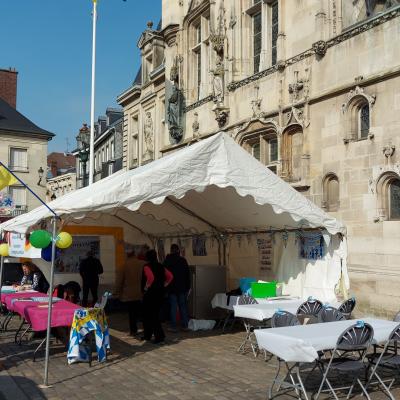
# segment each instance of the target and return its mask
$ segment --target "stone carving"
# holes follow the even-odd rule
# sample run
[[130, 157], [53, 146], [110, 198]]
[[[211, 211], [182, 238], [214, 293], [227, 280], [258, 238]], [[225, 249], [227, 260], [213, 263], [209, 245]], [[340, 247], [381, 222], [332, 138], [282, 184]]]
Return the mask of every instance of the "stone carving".
[[224, 107], [216, 107], [215, 109], [214, 107], [215, 118], [218, 124], [219, 128], [223, 128], [226, 124], [228, 119], [229, 113], [229, 109]]
[[256, 94], [255, 99], [251, 101], [251, 106], [253, 114], [252, 113], [252, 118], [263, 118], [265, 114], [261, 110], [262, 99], [260, 98], [259, 97], [259, 86], [257, 85], [255, 86]]
[[310, 122], [308, 118], [304, 115], [304, 111], [293, 106], [292, 106], [291, 110], [286, 114], [287, 119], [286, 126], [290, 125], [291, 124], [299, 124], [301, 127], [306, 128], [310, 125]]
[[395, 151], [395, 145], [394, 145], [390, 143], [389, 144], [383, 147], [383, 153], [387, 160], [390, 161], [390, 159], [393, 155]]
[[199, 126], [198, 114], [196, 111], [194, 114], [194, 120], [192, 124], [193, 134], [196, 138], [198, 136], [199, 132], [200, 124]]
[[178, 55], [177, 54], [174, 58], [172, 68], [171, 66], [170, 75], [170, 80], [176, 84], [180, 83], [179, 82], [179, 66], [182, 61], [182, 57]]
[[309, 91], [310, 73], [310, 68], [306, 68], [306, 77], [301, 79], [299, 79], [299, 71], [294, 71], [294, 82], [290, 84], [289, 85], [288, 89], [290, 96], [292, 104], [298, 102], [303, 99], [307, 99]]
[[215, 69], [211, 71], [213, 75], [213, 80], [212, 84], [213, 92], [213, 99], [216, 104], [219, 105], [223, 104], [224, 100], [224, 68], [222, 60], [218, 59], [216, 65]]
[[181, 94], [179, 90], [176, 85], [172, 85], [172, 92], [168, 100], [168, 106], [167, 110], [168, 122], [170, 137], [173, 143], [176, 144], [180, 142], [183, 136], [183, 131], [180, 125], [181, 105], [182, 103], [181, 98]]
[[145, 160], [152, 159], [154, 146], [153, 145], [153, 122], [151, 112], [146, 112], [146, 119], [144, 125], [144, 133], [145, 151], [144, 156], [145, 154]]
[[217, 28], [215, 32], [210, 32], [210, 41], [212, 45], [214, 50], [222, 61], [224, 53], [224, 47], [226, 35], [225, 34], [225, 9], [223, 8], [223, 4], [221, 1], [219, 10], [219, 14], [217, 18]]
[[[367, 20], [353, 28], [347, 30], [343, 33], [334, 37], [326, 42], [326, 48], [328, 49], [364, 32], [372, 29], [388, 21], [400, 16], [400, 9], [396, 7], [393, 11], [385, 13], [371, 20]], [[272, 74], [278, 70], [282, 70], [287, 67], [315, 55], [315, 50], [312, 48], [301, 53], [282, 62], [282, 65], [275, 65], [265, 70], [259, 72], [251, 76], [236, 82], [231, 82], [227, 87], [229, 91], [234, 91], [239, 88], [247, 85]]]
[[325, 56], [327, 49], [327, 44], [325, 41], [321, 40], [319, 41], [318, 41], [312, 45], [312, 48], [317, 55], [321, 57]]

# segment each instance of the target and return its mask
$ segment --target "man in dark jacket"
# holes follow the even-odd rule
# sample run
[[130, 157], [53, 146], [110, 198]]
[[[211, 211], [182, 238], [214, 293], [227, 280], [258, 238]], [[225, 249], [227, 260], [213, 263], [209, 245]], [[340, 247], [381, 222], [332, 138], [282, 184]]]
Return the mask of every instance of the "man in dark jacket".
[[188, 329], [188, 322], [187, 299], [191, 284], [190, 283], [190, 272], [188, 264], [185, 258], [180, 255], [180, 250], [178, 244], [172, 244], [170, 249], [171, 253], [168, 254], [164, 262], [164, 266], [172, 273], [173, 279], [168, 289], [169, 295], [170, 311], [171, 331], [177, 331], [177, 325], [176, 316], [177, 308], [179, 307], [182, 329]]
[[88, 301], [89, 289], [90, 289], [92, 296], [94, 305], [97, 302], [98, 298], [99, 274], [100, 276], [103, 272], [103, 267], [99, 259], [95, 258], [92, 251], [87, 252], [87, 258], [83, 259], [80, 264], [79, 271], [82, 278], [83, 293], [82, 300], [82, 306], [86, 307], [88, 305]]

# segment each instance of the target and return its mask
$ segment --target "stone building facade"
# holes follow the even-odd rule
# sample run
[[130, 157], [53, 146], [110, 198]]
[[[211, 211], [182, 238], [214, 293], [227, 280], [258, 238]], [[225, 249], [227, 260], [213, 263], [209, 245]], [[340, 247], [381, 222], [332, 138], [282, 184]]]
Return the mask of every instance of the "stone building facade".
[[[130, 169], [147, 161], [143, 158], [146, 130], [146, 112], [151, 114], [154, 129], [153, 154], [154, 159], [221, 131], [225, 131], [265, 165], [317, 204], [346, 224], [348, 229], [348, 265], [351, 281], [351, 291], [358, 299], [358, 311], [390, 316], [400, 308], [400, 267], [398, 261], [400, 253], [400, 159], [397, 150], [400, 144], [400, 49], [397, 43], [400, 38], [400, 1], [392, 0], [162, 0], [162, 25], [158, 31], [143, 33], [156, 38], [139, 41], [144, 65], [148, 46], [163, 53], [164, 81], [135, 84], [127, 91], [136, 92], [135, 100], [121, 94], [119, 100], [125, 109], [124, 144], [126, 149], [137, 146], [138, 152], [124, 151], [124, 163]], [[139, 126], [132, 117], [132, 109], [151, 98], [151, 106], [141, 108]], [[146, 65], [153, 69], [148, 75], [156, 74], [158, 65]]]
[[[1, 69], [0, 75], [0, 160], [42, 199], [46, 199], [46, 177], [48, 143], [55, 135], [39, 127], [27, 118], [16, 109], [17, 101], [17, 72], [13, 69]], [[41, 204], [21, 183], [17, 183], [0, 191], [0, 222], [4, 221], [32, 210]]]
[[[123, 111], [118, 108], [112, 108], [110, 107], [106, 109], [106, 116], [99, 116], [94, 128], [94, 174], [93, 181], [95, 182], [107, 177], [122, 169], [123, 165]], [[89, 179], [89, 161], [82, 162], [79, 156], [80, 151], [77, 149], [72, 153], [76, 158], [76, 188], [78, 189], [88, 185]], [[90, 130], [87, 124], [83, 124], [79, 131], [85, 130], [88, 134]], [[86, 153], [88, 150], [89, 142], [87, 145]]]

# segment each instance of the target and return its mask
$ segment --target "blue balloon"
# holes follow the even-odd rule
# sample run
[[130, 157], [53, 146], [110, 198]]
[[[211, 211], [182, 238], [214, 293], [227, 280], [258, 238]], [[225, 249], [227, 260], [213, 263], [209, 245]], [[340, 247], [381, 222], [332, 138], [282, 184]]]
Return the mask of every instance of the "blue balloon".
[[[51, 262], [52, 254], [52, 246], [51, 244], [45, 248], [42, 249], [41, 254], [42, 259], [43, 259], [48, 262]], [[56, 248], [55, 251], [55, 256], [56, 260], [60, 255], [61, 253], [60, 249]]]

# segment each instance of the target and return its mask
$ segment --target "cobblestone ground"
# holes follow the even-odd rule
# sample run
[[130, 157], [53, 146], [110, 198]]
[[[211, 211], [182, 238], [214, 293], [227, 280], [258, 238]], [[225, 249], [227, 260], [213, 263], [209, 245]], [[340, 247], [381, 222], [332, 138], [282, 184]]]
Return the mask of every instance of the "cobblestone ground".
[[[187, 333], [169, 334], [167, 344], [162, 346], [141, 342], [127, 335], [127, 324], [125, 316], [121, 314], [115, 314], [110, 317], [112, 353], [105, 364], [94, 363], [91, 368], [86, 364], [67, 365], [65, 349], [62, 345], [53, 345], [52, 349], [49, 379], [52, 387], [44, 389], [39, 387], [43, 379], [44, 364], [42, 355], [35, 363], [32, 359], [32, 352], [38, 342], [23, 343], [20, 347], [14, 343], [14, 330], [0, 334], [0, 399], [24, 400], [29, 399], [94, 399], [98, 400], [151, 399], [171, 400], [208, 399], [220, 400], [237, 399], [266, 399], [267, 390], [275, 370], [275, 359], [265, 362], [262, 355], [255, 359], [251, 353], [243, 355], [235, 352], [243, 337], [243, 330], [222, 335], [218, 330], [201, 334], [191, 332]], [[374, 400], [387, 398], [381, 393], [375, 392], [371, 396]], [[395, 394], [396, 398], [400, 398], [400, 389]], [[285, 394], [280, 399], [293, 398]]]

